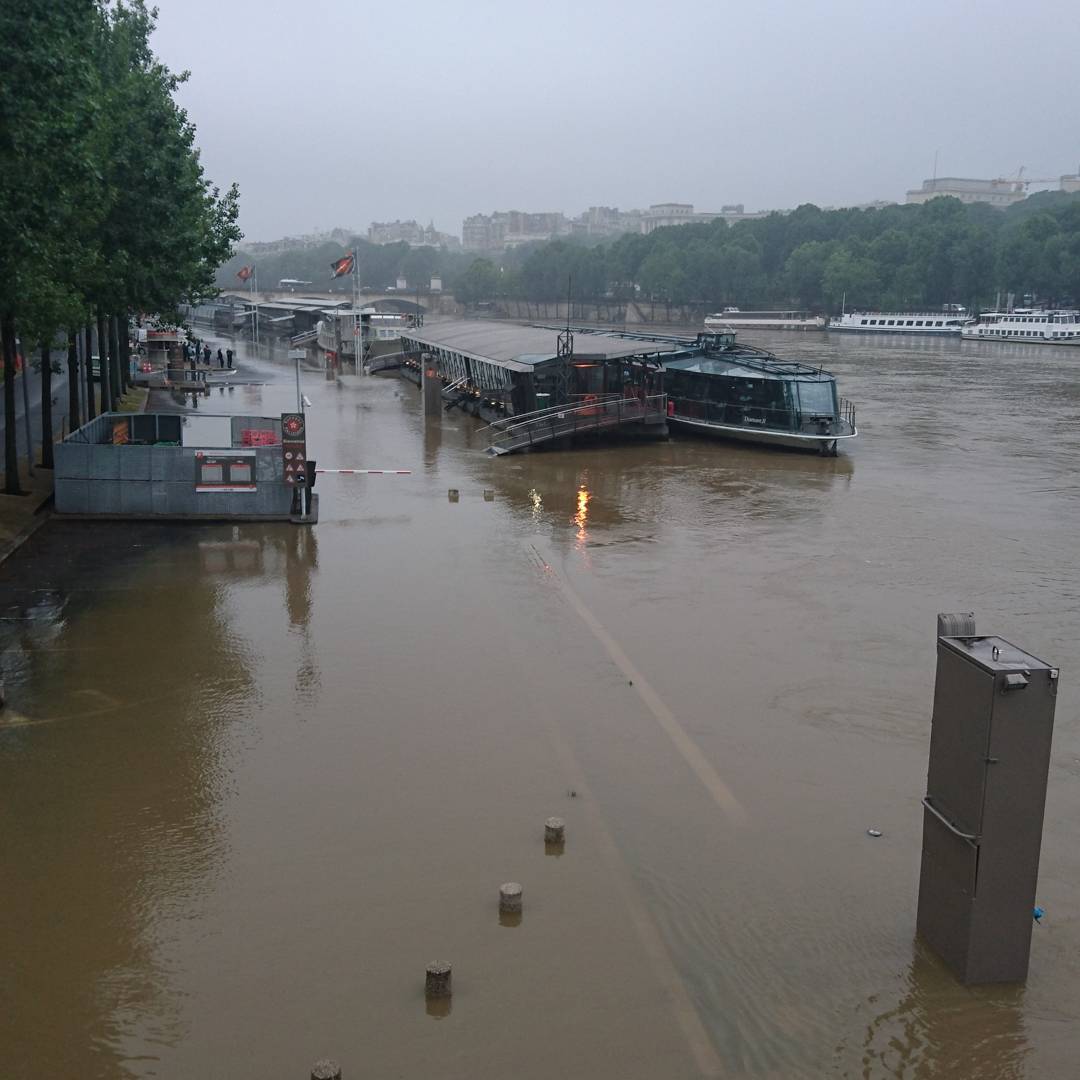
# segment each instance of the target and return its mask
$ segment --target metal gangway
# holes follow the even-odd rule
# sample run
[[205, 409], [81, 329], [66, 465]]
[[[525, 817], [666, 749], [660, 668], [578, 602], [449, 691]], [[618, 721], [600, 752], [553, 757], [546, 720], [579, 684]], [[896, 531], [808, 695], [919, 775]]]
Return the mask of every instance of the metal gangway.
[[400, 367], [407, 354], [400, 351], [372, 357], [366, 360], [364, 366], [367, 373], [372, 374], [380, 371], [396, 369]]
[[666, 425], [667, 394], [637, 397], [606, 395], [575, 405], [556, 406], [496, 421], [486, 429], [489, 435], [488, 455], [497, 456], [528, 449], [536, 445], [574, 437], [579, 434], [616, 429], [623, 425]]

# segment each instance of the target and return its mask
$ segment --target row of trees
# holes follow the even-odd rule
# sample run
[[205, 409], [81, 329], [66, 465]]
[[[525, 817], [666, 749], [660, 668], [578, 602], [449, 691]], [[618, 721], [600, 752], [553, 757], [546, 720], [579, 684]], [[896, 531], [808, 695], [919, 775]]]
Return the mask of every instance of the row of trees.
[[[660, 229], [647, 236], [628, 234], [601, 244], [562, 239], [523, 247], [489, 257], [397, 244], [382, 247], [355, 240], [362, 282], [379, 288], [404, 275], [412, 289], [437, 273], [460, 301], [469, 304], [506, 297], [540, 301], [565, 300], [570, 276], [575, 301], [646, 299], [707, 307], [797, 307], [830, 312], [841, 306], [911, 310], [958, 302], [973, 308], [991, 305], [998, 294], [1031, 295], [1053, 303], [1080, 300], [1080, 194], [1040, 193], [1003, 211], [985, 204], [964, 204], [947, 196], [925, 204], [825, 211], [810, 205], [729, 226], [725, 221]], [[317, 249], [281, 252], [258, 261], [260, 283], [273, 287], [281, 277], [298, 277], [326, 289], [330, 263], [343, 253], [340, 244]], [[236, 285], [235, 272], [246, 261], [243, 253], [222, 270], [220, 283]]]
[[204, 177], [192, 125], [174, 95], [187, 74], [174, 75], [154, 54], [149, 43], [156, 15], [140, 0], [6, 0], [0, 7], [0, 279], [0, 324], [4, 358], [5, 492], [20, 493], [16, 453], [14, 372], [18, 337], [27, 356], [40, 343], [42, 385], [42, 465], [52, 465], [51, 352], [56, 341], [66, 341], [70, 419], [74, 426], [81, 416], [76, 335], [86, 334], [85, 356], [90, 357], [90, 327], [96, 327], [100, 356], [99, 388], [92, 385], [87, 363], [86, 406], [92, 417], [98, 388], [102, 412], [111, 409], [128, 384], [128, 320], [134, 312], [172, 313], [179, 304], [215, 293], [214, 274], [239, 239], [237, 186], [223, 193]]
[[657, 230], [648, 236], [625, 235], [609, 245], [588, 248], [557, 240], [529, 253], [519, 265], [506, 267], [495, 282], [503, 294], [535, 300], [564, 299], [571, 274], [575, 299], [644, 297], [668, 303], [750, 307], [795, 306], [819, 311], [838, 310], [845, 297], [848, 306], [915, 310], [955, 302], [975, 307], [993, 304], [997, 293], [1035, 296], [1053, 303], [1075, 302], [1080, 295], [1080, 195], [1046, 192], [1003, 211], [984, 204], [965, 205], [953, 198], [940, 198], [921, 205], [895, 205], [877, 209], [824, 211], [812, 205], [729, 226], [724, 221]]

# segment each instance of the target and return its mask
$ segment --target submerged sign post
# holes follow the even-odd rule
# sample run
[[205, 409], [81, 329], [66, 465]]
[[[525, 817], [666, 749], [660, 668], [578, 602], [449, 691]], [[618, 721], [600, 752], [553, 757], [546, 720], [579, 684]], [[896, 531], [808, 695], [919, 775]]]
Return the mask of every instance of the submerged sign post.
[[282, 446], [284, 469], [284, 482], [292, 486], [304, 486], [306, 482], [306, 423], [304, 415], [299, 412], [282, 414]]

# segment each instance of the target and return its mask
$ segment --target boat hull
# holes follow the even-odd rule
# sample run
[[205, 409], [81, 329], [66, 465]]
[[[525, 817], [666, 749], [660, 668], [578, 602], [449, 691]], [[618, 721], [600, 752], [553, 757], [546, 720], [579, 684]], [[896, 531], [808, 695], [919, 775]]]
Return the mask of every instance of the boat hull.
[[707, 331], [714, 332], [749, 330], [781, 330], [804, 331], [819, 331], [826, 328], [826, 321], [822, 318], [818, 318], [803, 320], [763, 319], [759, 320], [719, 319], [705, 318], [704, 325]]
[[973, 333], [964, 333], [961, 340], [980, 342], [993, 341], [1007, 342], [1013, 344], [1038, 344], [1071, 346], [1076, 347], [1080, 346], [1080, 336], [1055, 338], [1047, 336], [1023, 337], [994, 333], [979, 334]]
[[961, 336], [962, 331], [960, 327], [942, 328], [874, 327], [850, 326], [831, 324], [826, 328], [831, 332], [838, 332], [858, 334], [886, 334], [912, 336], [949, 336], [956, 337]]
[[853, 424], [848, 432], [829, 434], [816, 434], [788, 432], [721, 424], [673, 415], [668, 417], [669, 426], [676, 429], [734, 441], [821, 453], [834, 453], [839, 443], [857, 437], [858, 431]]

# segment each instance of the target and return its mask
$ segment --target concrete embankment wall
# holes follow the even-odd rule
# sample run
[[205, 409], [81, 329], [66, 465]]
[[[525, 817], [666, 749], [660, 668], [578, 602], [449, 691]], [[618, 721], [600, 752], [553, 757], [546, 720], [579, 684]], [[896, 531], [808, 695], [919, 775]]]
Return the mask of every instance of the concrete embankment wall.
[[[231, 416], [233, 447], [209, 448], [162, 445], [115, 445], [108, 441], [113, 423], [126, 414], [107, 414], [88, 424], [55, 448], [55, 509], [62, 514], [152, 518], [247, 518], [288, 519], [293, 491], [284, 482], [284, 466], [281, 446], [242, 447], [241, 432], [246, 429], [271, 430], [275, 418]], [[240, 450], [254, 462], [255, 491], [197, 491], [198, 459], [228, 454]]]

